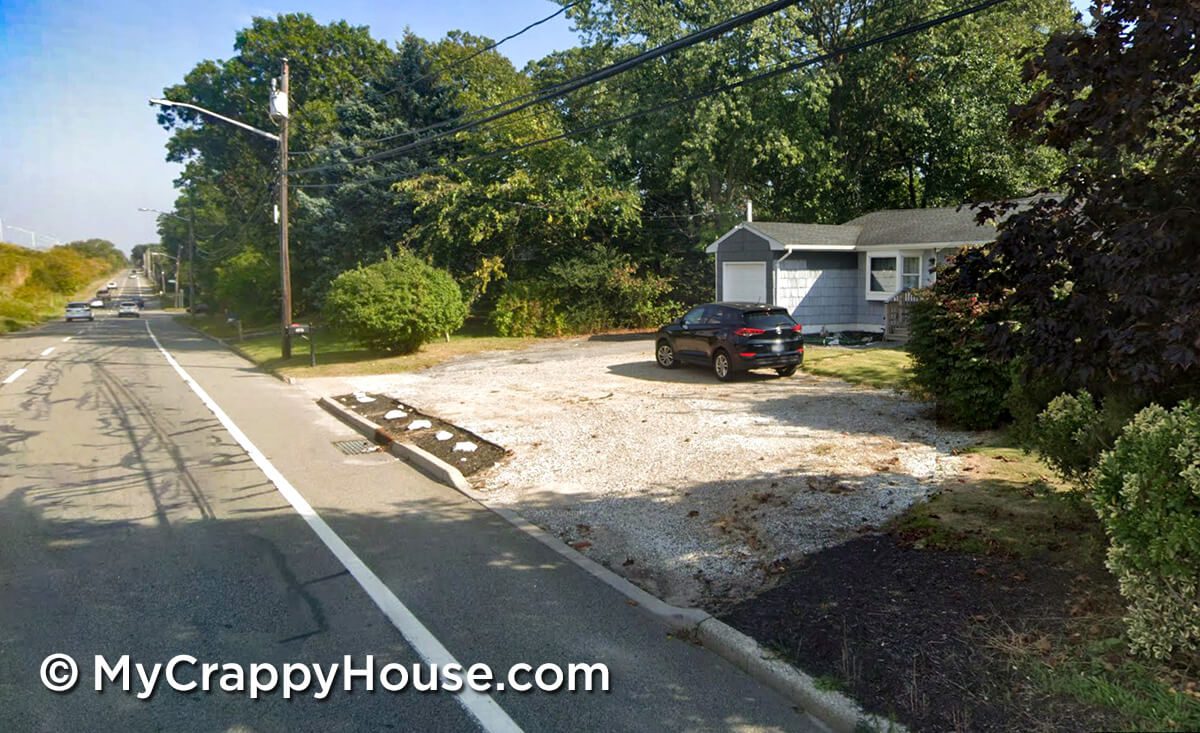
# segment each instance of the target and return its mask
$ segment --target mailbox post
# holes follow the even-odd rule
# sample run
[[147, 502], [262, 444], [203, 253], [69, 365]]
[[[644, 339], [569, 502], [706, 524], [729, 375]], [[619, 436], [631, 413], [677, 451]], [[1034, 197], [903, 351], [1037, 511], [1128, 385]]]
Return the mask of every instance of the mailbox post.
[[292, 337], [299, 337], [304, 339], [309, 343], [310, 361], [310, 366], [315, 368], [316, 364], [315, 340], [313, 332], [315, 330], [311, 324], [304, 324], [292, 323], [288, 328], [285, 336]]

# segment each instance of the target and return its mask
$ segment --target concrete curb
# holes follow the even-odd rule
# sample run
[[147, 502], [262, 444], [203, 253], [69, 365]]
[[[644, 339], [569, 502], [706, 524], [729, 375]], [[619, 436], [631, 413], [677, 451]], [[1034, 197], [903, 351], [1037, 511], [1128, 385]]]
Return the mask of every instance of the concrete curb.
[[458, 469], [417, 446], [396, 440], [379, 426], [327, 397], [321, 397], [318, 402], [323, 408], [349, 425], [368, 438], [385, 447], [392, 455], [412, 465], [428, 477], [463, 492], [471, 491], [470, 484]]
[[696, 626], [697, 640], [704, 646], [713, 651], [755, 679], [778, 692], [818, 719], [836, 733], [855, 733], [863, 730], [896, 733], [905, 733], [907, 729], [897, 722], [864, 711], [855, 701], [836, 691], [820, 689], [813, 678], [794, 667], [774, 653], [764, 648], [755, 640], [713, 617], [709, 617]]
[[[834, 690], [820, 690], [814, 679], [762, 647], [757, 641], [722, 622], [701, 609], [676, 607], [656, 597], [578, 551], [510, 509], [489, 504], [487, 495], [474, 489], [458, 470], [417, 447], [396, 442], [376, 424], [326, 397], [320, 397], [318, 404], [366, 437], [388, 446], [393, 455], [412, 464], [433, 479], [449, 485], [625, 596], [631, 603], [660, 621], [675, 635], [696, 642], [720, 656], [756, 680], [779, 693], [836, 733], [858, 733], [865, 730], [894, 733], [906, 733], [907, 729], [898, 723], [866, 712], [853, 700]], [[449, 480], [428, 470], [423, 464], [409, 457], [411, 450], [456, 476], [458, 480]]]

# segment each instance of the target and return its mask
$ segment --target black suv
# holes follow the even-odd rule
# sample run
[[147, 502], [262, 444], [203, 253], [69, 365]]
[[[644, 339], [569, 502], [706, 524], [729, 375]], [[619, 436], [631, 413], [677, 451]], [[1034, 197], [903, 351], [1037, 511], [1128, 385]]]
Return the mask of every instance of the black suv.
[[730, 302], [722, 302], [697, 306], [678, 319], [660, 328], [655, 338], [655, 358], [660, 367], [671, 369], [685, 362], [711, 366], [718, 379], [728, 382], [737, 372], [757, 368], [774, 368], [781, 377], [792, 376], [803, 360], [802, 326], [794, 321], [784, 308], [771, 305]]

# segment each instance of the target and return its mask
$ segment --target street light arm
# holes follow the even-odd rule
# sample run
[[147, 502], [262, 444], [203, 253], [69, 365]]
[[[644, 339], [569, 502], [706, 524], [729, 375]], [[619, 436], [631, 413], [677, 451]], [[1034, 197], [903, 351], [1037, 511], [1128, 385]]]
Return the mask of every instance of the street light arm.
[[267, 138], [275, 142], [279, 142], [281, 136], [260, 129], [193, 104], [153, 98], [148, 103], [164, 107], [181, 107], [191, 109]]
[[139, 207], [137, 211], [156, 213], [160, 215], [178, 219], [186, 222], [190, 221], [188, 218], [172, 213], [150, 208]]

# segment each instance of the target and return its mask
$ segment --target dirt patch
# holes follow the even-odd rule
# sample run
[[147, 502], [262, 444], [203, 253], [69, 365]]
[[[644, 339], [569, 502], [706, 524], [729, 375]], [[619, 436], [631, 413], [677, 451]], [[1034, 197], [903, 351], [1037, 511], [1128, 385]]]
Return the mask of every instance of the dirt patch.
[[341, 405], [379, 425], [382, 431], [395, 441], [416, 445], [456, 468], [465, 476], [470, 476], [495, 465], [508, 454], [505, 450], [467, 430], [434, 416], [422, 412], [408, 404], [382, 395], [360, 393], [343, 395], [333, 398]]
[[[724, 621], [800, 664], [807, 672], [826, 678], [877, 714], [891, 716], [920, 731], [1083, 731], [1120, 729], [1120, 719], [1114, 712], [1087, 706], [1041, 692], [992, 645], [993, 638], [1013, 638], [1014, 627], [1041, 626], [1054, 619], [1060, 628], [1069, 621], [1068, 604], [1083, 590], [1113, 583], [1101, 567], [1088, 574], [1022, 559], [914, 549], [903, 540], [887, 535], [868, 535], [814, 554], [797, 562], [776, 587], [724, 614]], [[1029, 644], [1039, 644], [1040, 635], [1028, 634]]]

